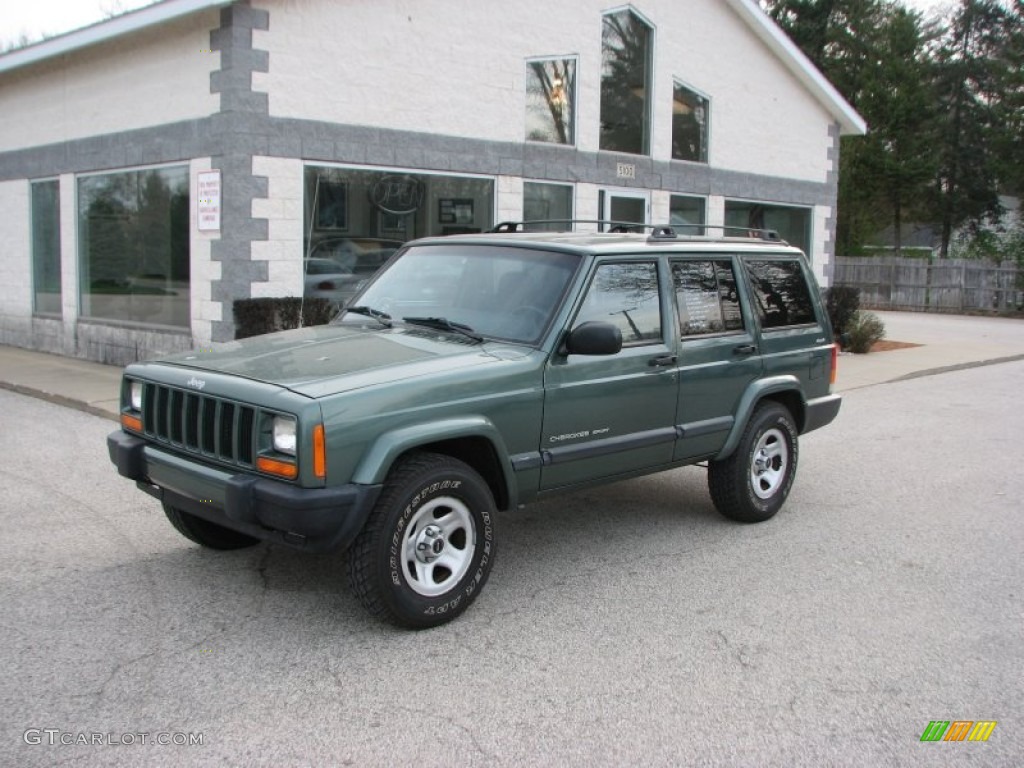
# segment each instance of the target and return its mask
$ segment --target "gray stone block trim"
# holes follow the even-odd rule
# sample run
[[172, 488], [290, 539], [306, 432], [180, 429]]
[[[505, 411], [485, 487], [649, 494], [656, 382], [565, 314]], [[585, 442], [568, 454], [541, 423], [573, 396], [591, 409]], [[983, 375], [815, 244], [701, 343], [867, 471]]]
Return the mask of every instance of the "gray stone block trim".
[[836, 251], [836, 238], [838, 215], [838, 190], [840, 169], [841, 143], [841, 135], [839, 123], [833, 123], [830, 127], [829, 134], [831, 141], [831, 146], [828, 152], [829, 168], [826, 185], [829, 198], [825, 204], [829, 206], [831, 212], [826, 221], [826, 226], [831, 235], [825, 244], [823, 255], [824, 265], [824, 273], [830, 285], [833, 279]]
[[252, 199], [267, 196], [268, 180], [252, 174], [252, 157], [268, 153], [268, 94], [253, 92], [251, 86], [253, 72], [267, 72], [269, 68], [269, 52], [253, 49], [253, 29], [269, 29], [269, 12], [252, 8], [246, 0], [221, 9], [221, 26], [210, 34], [211, 49], [221, 51], [221, 69], [211, 74], [211, 92], [220, 94], [221, 102], [220, 113], [213, 122], [214, 134], [220, 137], [221, 153], [210, 153], [213, 167], [221, 169], [222, 190], [221, 237], [211, 243], [211, 258], [222, 263], [221, 278], [211, 283], [211, 299], [222, 303], [222, 320], [212, 322], [212, 341], [227, 341], [234, 338], [233, 299], [251, 297], [252, 283], [267, 280], [267, 262], [253, 262], [251, 258], [251, 242], [267, 239], [267, 222], [252, 219]]

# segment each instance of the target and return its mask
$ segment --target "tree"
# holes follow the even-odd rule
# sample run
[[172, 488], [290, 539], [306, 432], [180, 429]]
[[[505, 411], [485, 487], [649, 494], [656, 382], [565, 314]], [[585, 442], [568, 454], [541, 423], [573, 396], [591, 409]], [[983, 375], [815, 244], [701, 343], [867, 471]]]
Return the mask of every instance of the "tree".
[[924, 211], [920, 201], [937, 171], [934, 150], [935, 96], [931, 81], [931, 66], [925, 55], [927, 39], [919, 16], [898, 6], [891, 6], [885, 14], [876, 39], [886, 54], [872, 62], [866, 73], [867, 84], [860, 98], [860, 109], [873, 120], [874, 128], [862, 142], [863, 152], [859, 169], [875, 182], [871, 187], [876, 193], [875, 209], [887, 213], [893, 228], [896, 256], [901, 255], [903, 223]]
[[1006, 129], [997, 122], [1003, 109], [1001, 90], [1011, 75], [1006, 71], [1010, 11], [994, 0], [963, 0], [936, 52], [937, 66], [936, 87], [940, 114], [943, 118], [937, 146], [938, 172], [933, 188], [932, 207], [941, 225], [940, 257], [946, 257], [954, 231], [964, 225], [976, 233], [986, 221], [997, 220], [1001, 212], [998, 195], [1000, 175], [1014, 175], [999, 171], [998, 148], [1008, 135]]
[[838, 248], [847, 253], [856, 251], [876, 232], [891, 222], [899, 233], [910, 202], [920, 200], [934, 175], [931, 148], [927, 134], [933, 100], [929, 90], [930, 74], [923, 61], [928, 39], [920, 17], [886, 0], [761, 0], [768, 13], [868, 122], [868, 137], [846, 137], [841, 142], [837, 240]]

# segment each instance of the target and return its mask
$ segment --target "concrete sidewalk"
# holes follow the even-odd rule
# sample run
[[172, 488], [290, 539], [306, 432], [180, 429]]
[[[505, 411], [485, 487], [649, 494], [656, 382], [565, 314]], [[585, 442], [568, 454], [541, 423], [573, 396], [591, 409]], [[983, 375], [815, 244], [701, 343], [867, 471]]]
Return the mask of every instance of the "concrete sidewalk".
[[[863, 355], [843, 354], [840, 358], [836, 390], [840, 392], [960, 368], [1024, 359], [1024, 320], [911, 313], [878, 312], [887, 329], [887, 339], [921, 346]], [[49, 400], [53, 402], [117, 420], [121, 368], [55, 355], [0, 345], [0, 387]]]

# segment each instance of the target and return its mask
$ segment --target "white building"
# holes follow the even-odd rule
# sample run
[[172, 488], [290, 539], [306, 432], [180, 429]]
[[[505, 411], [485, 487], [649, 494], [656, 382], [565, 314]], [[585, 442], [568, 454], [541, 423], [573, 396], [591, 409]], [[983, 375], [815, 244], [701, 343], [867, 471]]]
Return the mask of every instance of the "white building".
[[483, 0], [167, 0], [0, 57], [0, 342], [120, 364], [147, 356], [233, 338], [232, 302], [239, 298], [303, 294], [305, 256], [326, 254], [368, 267], [412, 236], [488, 229], [501, 220], [532, 218], [608, 219], [773, 228], [806, 250], [823, 282], [833, 253], [839, 137], [864, 133], [864, 121], [751, 0], [646, 0], [617, 7], [593, 0], [565, 3]]

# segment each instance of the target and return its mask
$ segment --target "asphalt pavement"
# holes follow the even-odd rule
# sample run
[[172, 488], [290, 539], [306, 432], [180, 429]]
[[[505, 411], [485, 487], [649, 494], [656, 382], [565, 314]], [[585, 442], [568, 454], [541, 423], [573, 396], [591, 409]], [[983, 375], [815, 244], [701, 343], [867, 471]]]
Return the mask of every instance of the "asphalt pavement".
[[[799, 475], [785, 507], [771, 522], [746, 527], [723, 519], [711, 505], [702, 468], [690, 467], [578, 493], [500, 515], [498, 553], [488, 587], [467, 613], [451, 624], [421, 633], [397, 631], [369, 618], [346, 589], [342, 559], [263, 545], [234, 552], [205, 551], [176, 534], [153, 500], [115, 473], [103, 443], [117, 399], [118, 370], [0, 348], [0, 379], [35, 398], [0, 391], [0, 433], [12, 441], [0, 470], [0, 666], [0, 765], [20, 766], [515, 766], [985, 766], [1017, 768], [1024, 750], [1024, 592], [1024, 531], [1020, 524], [1020, 435], [1024, 430], [1024, 326], [1018, 321], [885, 314], [890, 338], [923, 346], [840, 359], [844, 406], [836, 423], [801, 440]], [[987, 743], [927, 743], [919, 740], [932, 721], [995, 721]]]

